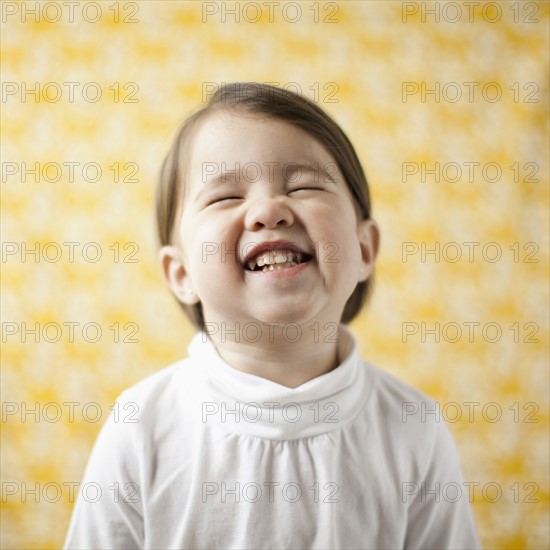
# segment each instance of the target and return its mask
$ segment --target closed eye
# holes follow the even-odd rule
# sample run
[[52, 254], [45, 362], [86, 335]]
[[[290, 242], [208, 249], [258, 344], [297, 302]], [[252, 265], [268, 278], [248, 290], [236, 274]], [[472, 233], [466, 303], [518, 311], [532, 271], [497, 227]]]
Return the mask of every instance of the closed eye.
[[319, 187], [303, 187], [301, 188], [293, 189], [288, 192], [290, 193], [294, 193], [300, 191], [323, 191], [326, 189]]
[[233, 200], [240, 200], [243, 198], [241, 197], [233, 196], [230, 196], [226, 197], [221, 197], [214, 199], [209, 202], [208, 202], [207, 206], [209, 206], [213, 204], [220, 203]]

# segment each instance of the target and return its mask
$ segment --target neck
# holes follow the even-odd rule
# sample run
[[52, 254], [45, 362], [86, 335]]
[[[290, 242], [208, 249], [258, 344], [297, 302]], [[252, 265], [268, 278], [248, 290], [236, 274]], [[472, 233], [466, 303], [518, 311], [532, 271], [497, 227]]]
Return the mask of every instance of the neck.
[[258, 339], [258, 334], [253, 331], [229, 333], [223, 334], [217, 333], [209, 335], [219, 354], [227, 363], [238, 370], [264, 378], [287, 387], [294, 388], [333, 370], [339, 365], [338, 348], [338, 323], [315, 323], [307, 325], [269, 325], [270, 329]]

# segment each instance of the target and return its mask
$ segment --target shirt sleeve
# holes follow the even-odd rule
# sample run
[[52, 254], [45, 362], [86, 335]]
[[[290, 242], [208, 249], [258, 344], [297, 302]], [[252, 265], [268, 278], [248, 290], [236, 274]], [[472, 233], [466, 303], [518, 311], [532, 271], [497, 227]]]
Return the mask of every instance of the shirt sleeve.
[[402, 494], [404, 501], [409, 503], [406, 540], [405, 549], [440, 550], [446, 549], [459, 550], [475, 550], [481, 548], [476, 531], [470, 503], [470, 493], [463, 479], [458, 451], [452, 436], [444, 420], [433, 424], [434, 429], [433, 446], [427, 457], [427, 466], [422, 479], [403, 483]]
[[138, 407], [136, 403], [126, 403], [123, 394], [117, 401], [98, 436], [88, 462], [82, 483], [78, 489], [78, 494], [64, 546], [65, 549], [135, 549], [142, 548], [144, 534], [142, 504], [142, 493], [138, 477], [139, 465], [137, 440], [140, 418], [126, 412], [134, 407]]

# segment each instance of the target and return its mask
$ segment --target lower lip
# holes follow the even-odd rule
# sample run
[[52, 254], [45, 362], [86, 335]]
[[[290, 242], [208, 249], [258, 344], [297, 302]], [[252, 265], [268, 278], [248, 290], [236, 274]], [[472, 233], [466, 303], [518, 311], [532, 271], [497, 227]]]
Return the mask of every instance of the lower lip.
[[273, 270], [265, 271], [253, 271], [245, 270], [249, 275], [256, 276], [270, 277], [281, 278], [287, 278], [292, 277], [299, 273], [308, 267], [312, 260], [308, 260], [299, 264], [295, 266], [282, 269]]

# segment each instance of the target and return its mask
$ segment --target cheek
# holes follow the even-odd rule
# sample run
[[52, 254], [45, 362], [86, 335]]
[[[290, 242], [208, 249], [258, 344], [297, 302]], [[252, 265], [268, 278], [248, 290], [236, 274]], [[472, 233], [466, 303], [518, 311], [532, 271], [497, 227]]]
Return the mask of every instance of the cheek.
[[187, 229], [188, 240], [191, 245], [189, 257], [191, 273], [195, 275], [195, 279], [200, 279], [199, 284], [204, 280], [210, 282], [220, 280], [220, 267], [224, 267], [224, 276], [227, 276], [227, 265], [237, 264], [236, 243], [234, 224], [220, 219], [208, 218], [194, 224], [190, 223]]
[[344, 265], [349, 268], [361, 261], [361, 252], [355, 226], [352, 222], [355, 218], [351, 218], [349, 212], [336, 217], [332, 211], [331, 215], [324, 218], [319, 218], [319, 223], [315, 232], [316, 236], [316, 244], [319, 261], [343, 269]]

